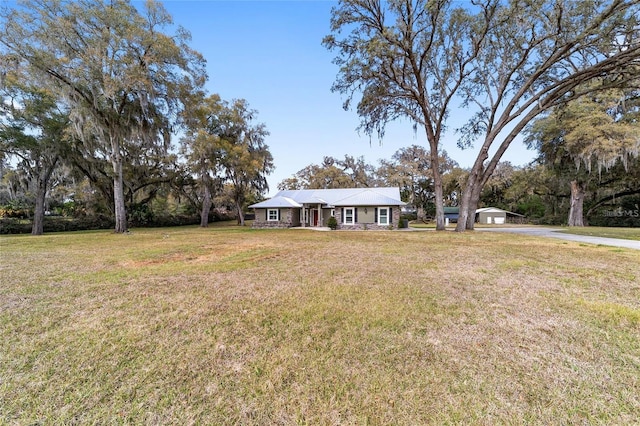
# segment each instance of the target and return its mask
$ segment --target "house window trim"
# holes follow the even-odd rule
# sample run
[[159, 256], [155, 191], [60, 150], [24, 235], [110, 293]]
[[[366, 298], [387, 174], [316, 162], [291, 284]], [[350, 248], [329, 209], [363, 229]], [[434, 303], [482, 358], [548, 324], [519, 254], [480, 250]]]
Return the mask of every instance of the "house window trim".
[[[342, 219], [343, 225], [350, 226], [354, 226], [356, 223], [356, 208], [354, 207], [344, 207], [344, 216]], [[348, 210], [351, 209], [352, 211], [351, 218], [351, 222], [347, 222], [347, 210]]]
[[[280, 214], [279, 209], [275, 208], [268, 208], [266, 213], [266, 217], [268, 222], [278, 222], [280, 218]], [[270, 217], [270, 213], [273, 213], [271, 212], [275, 212], [275, 219], [273, 219]]]
[[[377, 216], [376, 220], [378, 225], [381, 226], [388, 226], [390, 223], [389, 216], [390, 218], [390, 211], [391, 207], [378, 207], [377, 210]], [[380, 220], [381, 216], [381, 211], [383, 210], [387, 211], [386, 212], [386, 223], [382, 223]]]

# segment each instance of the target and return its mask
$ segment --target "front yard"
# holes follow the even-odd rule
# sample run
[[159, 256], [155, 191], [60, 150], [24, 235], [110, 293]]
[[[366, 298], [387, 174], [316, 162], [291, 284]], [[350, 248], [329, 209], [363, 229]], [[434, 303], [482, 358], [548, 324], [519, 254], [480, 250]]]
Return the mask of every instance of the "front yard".
[[232, 226], [221, 228], [180, 228], [134, 230], [130, 235], [115, 235], [107, 231], [0, 237], [0, 424], [434, 424], [631, 424], [640, 417], [640, 251], [491, 233], [379, 232], [315, 232], [304, 230], [251, 230]]

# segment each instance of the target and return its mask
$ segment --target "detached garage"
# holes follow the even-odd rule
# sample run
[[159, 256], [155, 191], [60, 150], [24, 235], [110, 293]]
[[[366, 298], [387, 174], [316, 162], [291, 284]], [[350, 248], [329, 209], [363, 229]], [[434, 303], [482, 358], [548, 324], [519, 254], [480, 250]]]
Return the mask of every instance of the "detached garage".
[[487, 208], [476, 209], [476, 222], [482, 224], [503, 224], [507, 223], [507, 217], [512, 218], [525, 218], [522, 215], [497, 208], [493, 207], [487, 207]]

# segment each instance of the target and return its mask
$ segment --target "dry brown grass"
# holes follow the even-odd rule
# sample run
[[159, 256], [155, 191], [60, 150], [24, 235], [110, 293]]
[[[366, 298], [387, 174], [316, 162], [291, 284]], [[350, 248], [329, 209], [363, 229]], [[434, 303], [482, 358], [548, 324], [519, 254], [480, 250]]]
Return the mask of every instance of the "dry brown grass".
[[1, 238], [0, 338], [0, 423], [15, 424], [396, 424], [631, 424], [640, 417], [640, 252], [494, 233], [256, 231], [234, 228], [217, 229], [177, 228], [161, 230], [140, 230], [124, 236], [101, 232]]

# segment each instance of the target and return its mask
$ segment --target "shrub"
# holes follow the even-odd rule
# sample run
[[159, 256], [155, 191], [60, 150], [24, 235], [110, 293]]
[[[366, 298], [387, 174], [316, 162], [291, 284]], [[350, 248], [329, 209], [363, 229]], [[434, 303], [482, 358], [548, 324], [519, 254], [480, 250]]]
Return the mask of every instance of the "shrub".
[[336, 230], [338, 225], [336, 218], [333, 216], [332, 216], [328, 219], [327, 223], [328, 227], [333, 230]]
[[406, 219], [409, 221], [417, 220], [417, 212], [413, 212], [409, 213], [402, 213], [400, 216], [401, 219]]
[[154, 222], [154, 215], [151, 209], [148, 204], [136, 204], [131, 206], [128, 212], [129, 216], [129, 220], [128, 221], [131, 226], [136, 227], [152, 226]]
[[9, 206], [11, 205], [0, 208], [0, 217], [3, 218], [22, 219], [26, 219], [30, 218], [33, 214], [33, 209], [13, 207], [14, 206]]
[[23, 220], [14, 218], [0, 218], [0, 234], [22, 234], [31, 233], [32, 225], [30, 221]]
[[[107, 229], [113, 228], [115, 223], [111, 216], [98, 214], [74, 218], [70, 217], [54, 216], [48, 216], [44, 218], [44, 233]], [[143, 210], [138, 210], [134, 218], [128, 222], [130, 227], [170, 227], [192, 225], [196, 225], [200, 223], [200, 215], [180, 214], [145, 215]], [[2, 217], [0, 217], [0, 234], [26, 234], [31, 232], [32, 226], [32, 220]], [[209, 223], [230, 220], [236, 216], [217, 211], [212, 211], [209, 216]]]

